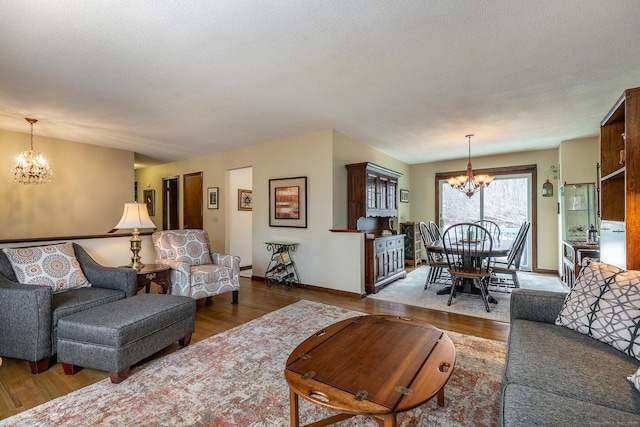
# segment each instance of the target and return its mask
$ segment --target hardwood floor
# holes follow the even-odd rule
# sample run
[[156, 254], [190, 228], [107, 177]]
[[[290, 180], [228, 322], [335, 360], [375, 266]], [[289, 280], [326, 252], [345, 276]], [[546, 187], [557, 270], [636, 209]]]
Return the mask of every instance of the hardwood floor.
[[[242, 278], [238, 305], [231, 305], [231, 293], [197, 301], [196, 330], [192, 338], [192, 344], [303, 299], [342, 307], [372, 314], [398, 315], [422, 320], [442, 329], [495, 340], [506, 341], [509, 328], [508, 324], [477, 318], [366, 298], [362, 300], [308, 289], [294, 289], [287, 291], [278, 287], [267, 288], [263, 282]], [[72, 376], [65, 376], [60, 363], [56, 363], [47, 371], [39, 375], [31, 374], [26, 361], [14, 359], [3, 358], [3, 363], [0, 367], [0, 420], [108, 377], [108, 373], [91, 369], [84, 369]], [[151, 357], [151, 359], [160, 357], [178, 349], [178, 344], [174, 343], [163, 351]], [[157, 292], [154, 285], [151, 292]]]

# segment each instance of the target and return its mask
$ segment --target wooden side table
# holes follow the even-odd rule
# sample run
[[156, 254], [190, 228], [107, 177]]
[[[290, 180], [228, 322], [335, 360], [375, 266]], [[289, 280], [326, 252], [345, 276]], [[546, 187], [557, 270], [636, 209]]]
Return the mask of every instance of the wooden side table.
[[150, 293], [150, 286], [152, 282], [156, 283], [159, 287], [160, 293], [167, 294], [169, 290], [170, 285], [168, 273], [169, 266], [161, 264], [146, 264], [142, 269], [136, 270], [137, 276], [137, 290], [139, 291], [144, 288], [146, 293]]

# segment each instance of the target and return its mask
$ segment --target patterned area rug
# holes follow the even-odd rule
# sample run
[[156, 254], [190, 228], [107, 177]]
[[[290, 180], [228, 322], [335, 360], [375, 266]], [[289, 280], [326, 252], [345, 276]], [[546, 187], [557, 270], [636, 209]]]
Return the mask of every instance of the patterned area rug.
[[[442, 284], [431, 284], [428, 289], [424, 291], [424, 286], [429, 268], [428, 266], [420, 266], [407, 274], [406, 278], [395, 281], [381, 289], [378, 293], [369, 295], [366, 297], [437, 310], [461, 314], [505, 322], [509, 322], [510, 304], [510, 288], [490, 285], [490, 293], [499, 303], [490, 305], [490, 312], [486, 312], [484, 305], [479, 296], [458, 293], [452, 302], [451, 306], [447, 306], [449, 295], [437, 295], [437, 291], [446, 286]], [[522, 272], [518, 272], [520, 287], [530, 289], [563, 291], [563, 286], [557, 276]]]
[[[0, 426], [78, 426], [82, 425], [153, 426], [289, 426], [289, 392], [283, 373], [287, 357], [299, 343], [320, 329], [340, 320], [362, 314], [349, 310], [303, 300], [170, 354], [165, 357], [134, 368], [129, 378], [116, 386], [106, 379], [1, 421]], [[445, 407], [438, 407], [434, 399], [421, 406], [398, 416], [398, 426], [463, 426], [496, 425], [506, 347], [504, 343], [452, 333], [448, 333], [456, 346], [457, 360], [454, 371], [445, 388]], [[305, 424], [318, 420], [332, 413], [300, 399], [301, 422]], [[377, 426], [376, 420], [361, 416], [335, 424], [339, 426]]]

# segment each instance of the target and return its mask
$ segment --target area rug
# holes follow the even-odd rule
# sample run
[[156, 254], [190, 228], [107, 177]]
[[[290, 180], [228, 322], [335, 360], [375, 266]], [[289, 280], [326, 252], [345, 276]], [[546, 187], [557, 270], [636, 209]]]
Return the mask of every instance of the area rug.
[[[303, 300], [133, 369], [129, 378], [116, 386], [106, 379], [1, 421], [0, 426], [79, 426], [83, 425], [140, 426], [243, 426], [268, 427], [289, 425], [289, 392], [283, 373], [287, 357], [299, 343], [320, 329], [341, 320], [362, 314], [350, 310]], [[456, 347], [457, 360], [453, 373], [445, 388], [445, 407], [438, 407], [434, 400], [398, 416], [398, 426], [463, 426], [496, 425], [498, 413], [501, 376], [503, 372], [506, 347], [504, 343], [448, 332]], [[318, 420], [332, 413], [301, 399], [300, 404], [301, 423], [306, 424]], [[376, 420], [360, 416], [335, 424], [339, 426], [377, 426]]]
[[[490, 286], [490, 293], [499, 303], [490, 305], [491, 312], [487, 312], [482, 301], [479, 296], [469, 295], [458, 293], [452, 302], [451, 306], [447, 306], [449, 295], [437, 295], [437, 291], [446, 286], [442, 284], [431, 284], [427, 290], [423, 289], [430, 266], [420, 266], [414, 270], [408, 273], [407, 277], [393, 282], [381, 289], [378, 293], [367, 295], [367, 298], [377, 299], [426, 308], [505, 322], [509, 322], [510, 300], [510, 294], [505, 287]], [[518, 276], [521, 288], [562, 291], [564, 287], [557, 276], [519, 272]]]

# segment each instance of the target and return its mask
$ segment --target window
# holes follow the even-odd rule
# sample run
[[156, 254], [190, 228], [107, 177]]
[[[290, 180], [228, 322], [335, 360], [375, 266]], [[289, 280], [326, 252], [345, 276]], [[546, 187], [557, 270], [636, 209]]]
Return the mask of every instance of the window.
[[[442, 230], [453, 224], [461, 222], [472, 222], [482, 219], [494, 221], [501, 227], [501, 239], [513, 239], [523, 221], [532, 221], [532, 226], [527, 236], [527, 241], [521, 264], [521, 270], [532, 270], [535, 264], [532, 257], [534, 240], [533, 211], [535, 193], [533, 189], [536, 173], [536, 165], [527, 167], [518, 167], [495, 170], [485, 170], [481, 172], [495, 175], [495, 179], [489, 187], [481, 190], [470, 198], [461, 192], [450, 187], [445, 179], [460, 174], [453, 172], [436, 174], [437, 189], [436, 194], [439, 224]], [[473, 171], [478, 175], [481, 171]]]

